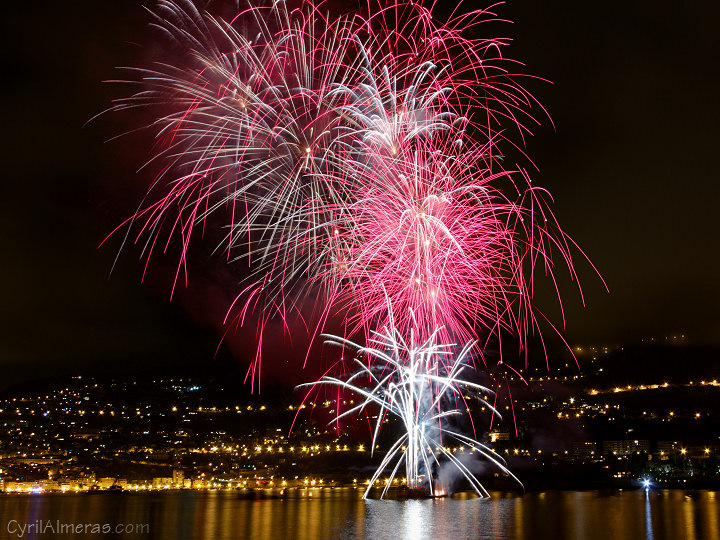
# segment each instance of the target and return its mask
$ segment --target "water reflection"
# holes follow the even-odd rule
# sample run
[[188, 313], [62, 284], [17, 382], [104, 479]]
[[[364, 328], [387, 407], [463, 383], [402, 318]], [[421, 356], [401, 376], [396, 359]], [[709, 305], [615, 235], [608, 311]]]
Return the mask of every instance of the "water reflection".
[[404, 537], [406, 540], [410, 540], [420, 538], [425, 530], [427, 530], [427, 524], [425, 521], [429, 513], [423, 505], [424, 501], [412, 500], [402, 504], [402, 510], [404, 510], [404, 516], [405, 532]]
[[343, 538], [387, 538], [409, 540], [415, 540], [423, 538], [441, 538], [506, 539], [518, 537], [511, 526], [519, 498], [499, 498], [491, 500], [471, 498], [466, 500], [455, 500], [449, 499], [394, 501], [390, 500], [373, 500], [365, 501], [364, 529], [366, 536], [355, 535], [349, 530]]
[[646, 540], [654, 540], [652, 524], [652, 515], [650, 501], [649, 492], [647, 489], [645, 492], [645, 502], [646, 524]]
[[[96, 538], [150, 539], [168, 540], [252, 538], [262, 540], [293, 538], [300, 540], [387, 538], [397, 540], [432, 538], [475, 539], [524, 539], [551, 538], [558, 540], [625, 538], [652, 540], [720, 540], [718, 498], [714, 491], [625, 491], [532, 493], [521, 496], [494, 494], [493, 499], [383, 500], [362, 501], [357, 490], [349, 489], [316, 489], [274, 499], [250, 500], [235, 492], [189, 492], [158, 494], [98, 495], [0, 495], [0, 538], [18, 537], [6, 529], [9, 523], [27, 524], [41, 522], [118, 524], [123, 523], [149, 524], [149, 533], [114, 535], [92, 535]], [[86, 534], [63, 534], [63, 539], [88, 538]], [[27, 534], [25, 538], [52, 538], [53, 534]]]

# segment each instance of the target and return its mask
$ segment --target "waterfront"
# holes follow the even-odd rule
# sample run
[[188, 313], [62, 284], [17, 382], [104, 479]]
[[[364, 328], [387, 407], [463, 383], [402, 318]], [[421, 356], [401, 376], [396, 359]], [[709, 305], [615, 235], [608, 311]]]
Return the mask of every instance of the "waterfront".
[[250, 538], [262, 540], [286, 539], [419, 539], [423, 538], [596, 540], [621, 539], [674, 540], [720, 540], [720, 493], [712, 491], [659, 490], [653, 491], [552, 491], [519, 495], [494, 494], [492, 499], [380, 500], [363, 501], [356, 490], [338, 488], [298, 492], [283, 498], [259, 500], [244, 498], [236, 491], [225, 491], [128, 494], [44, 494], [40, 495], [10, 494], [0, 497], [1, 538], [19, 537], [24, 524], [37, 524], [46, 528], [43, 534], [24, 534], [28, 538], [52, 538], [54, 528], [67, 524], [148, 525], [140, 532], [93, 535], [88, 533], [62, 534], [63, 538], [109, 537], [130, 539], [217, 539]]

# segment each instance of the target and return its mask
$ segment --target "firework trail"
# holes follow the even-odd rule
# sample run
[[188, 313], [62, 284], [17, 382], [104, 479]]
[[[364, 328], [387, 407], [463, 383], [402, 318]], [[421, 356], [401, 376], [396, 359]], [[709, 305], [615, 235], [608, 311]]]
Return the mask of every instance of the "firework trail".
[[[554, 247], [567, 254], [566, 247], [544, 227], [538, 227], [535, 219], [546, 225], [546, 217], [536, 215], [533, 208], [520, 203], [528, 201], [542, 209], [542, 190], [526, 189], [519, 201], [508, 199], [492, 185], [509, 175], [504, 171], [492, 173], [484, 160], [484, 149], [470, 146], [462, 152], [443, 153], [444, 148], [431, 141], [415, 146], [399, 158], [372, 159], [371, 163], [348, 162], [346, 169], [354, 179], [363, 179], [350, 208], [351, 221], [337, 227], [339, 236], [336, 261], [324, 271], [344, 282], [346, 287], [335, 287], [337, 304], [346, 305], [351, 333], [359, 327], [370, 328], [387, 324], [386, 295], [398, 312], [407, 315], [395, 323], [402, 328], [411, 328], [410, 317], [426, 321], [423, 339], [442, 326], [443, 341], [475, 339], [479, 332], [486, 337], [506, 331], [523, 336], [539, 327], [530, 303], [532, 294], [524, 271], [538, 264], [547, 270], [553, 267], [549, 254]], [[352, 234], [343, 234], [344, 227], [350, 229]]]
[[[453, 345], [438, 343], [439, 330], [434, 331], [426, 341], [418, 342], [415, 333], [411, 332], [408, 342], [396, 328], [390, 326], [374, 334], [365, 347], [336, 336], [326, 336], [326, 343], [356, 350], [354, 364], [356, 371], [345, 377], [324, 376], [320, 381], [302, 386], [337, 386], [358, 395], [363, 401], [339, 415], [336, 420], [372, 409], [376, 419], [371, 446], [373, 450], [382, 425], [388, 415], [398, 418], [404, 427], [403, 433], [391, 446], [368, 484], [363, 497], [366, 497], [385, 470], [391, 469], [380, 498], [384, 497], [403, 463], [408, 491], [417, 493], [423, 490], [436, 496], [445, 493], [434, 486], [433, 471], [442, 465], [439, 458], [443, 458], [460, 472], [480, 497], [490, 495], [464, 463], [448, 449], [447, 443], [454, 441], [467, 448], [469, 454], [475, 453], [492, 462], [503, 472], [518, 480], [507, 468], [503, 459], [491, 449], [452, 427], [453, 420], [469, 415], [465, 393], [480, 396], [494, 393], [489, 389], [464, 379], [462, 373], [470, 368], [465, 359], [475, 344], [471, 341], [457, 354]], [[481, 397], [481, 402], [499, 417], [499, 412]]]
[[[198, 11], [191, 2], [161, 2], [156, 10], [156, 25], [193, 60], [183, 67], [161, 64], [154, 70], [138, 70], [142, 91], [115, 104], [113, 110], [152, 105], [172, 109], [150, 126], [157, 133], [159, 174], [144, 204], [131, 221], [127, 239], [142, 243], [146, 259], [178, 235], [182, 244], [176, 282], [185, 270], [191, 236], [204, 233], [212, 215], [225, 233], [218, 248], [230, 261], [249, 268], [250, 274], [234, 306], [241, 320], [251, 310], [268, 316], [300, 316], [300, 307], [309, 292], [317, 293], [322, 322], [334, 306], [348, 313], [348, 332], [383, 326], [380, 284], [403, 304], [428, 314], [428, 328], [443, 327], [464, 340], [478, 336], [478, 330], [510, 328], [522, 336], [535, 324], [529, 305], [531, 295], [520, 266], [529, 260], [551, 270], [550, 248], [555, 247], [570, 262], [569, 244], [544, 204], [545, 194], [531, 187], [522, 175], [513, 178], [517, 192], [511, 200], [493, 188], [492, 183], [510, 174], [502, 169], [496, 145], [506, 138], [499, 117], [524, 131], [519, 118], [533, 99], [499, 67], [501, 40], [466, 40], [460, 37], [464, 27], [474, 25], [484, 12], [474, 12], [437, 27], [425, 8], [401, 3], [369, 13], [330, 20], [309, 4], [295, 10], [283, 2], [247, 9], [229, 23]], [[390, 31], [391, 24], [408, 33]]]
[[[256, 357], [248, 372], [253, 381], [259, 378], [263, 328], [271, 317], [304, 322], [314, 338], [335, 312], [343, 318], [345, 337], [375, 336], [376, 348], [360, 349], [368, 361], [359, 373], [376, 384], [363, 390], [356, 376], [319, 381], [353, 390], [406, 424], [405, 442], [415, 450], [404, 452], [409, 485], [417, 483], [420, 463], [427, 467], [434, 458], [425, 447], [447, 454], [439, 442], [440, 433], [457, 438], [497, 462], [481, 444], [452, 431], [441, 420], [458, 414], [448, 398], [473, 385], [461, 377], [468, 351], [449, 344], [481, 342], [483, 348], [509, 333], [524, 339], [541, 328], [532, 300], [534, 271], [541, 270], [554, 281], [555, 260], [562, 260], [573, 278], [572, 242], [559, 228], [549, 206], [550, 194], [532, 185], [524, 169], [506, 169], [500, 146], [522, 153], [511, 139], [530, 135], [531, 109], [539, 106], [512, 74], [512, 63], [501, 54], [507, 40], [470, 38], [480, 23], [495, 16], [485, 9], [456, 14], [439, 24], [429, 10], [410, 1], [367, 2], [362, 15], [329, 16], [321, 3], [281, 1], [248, 8], [227, 21], [200, 10], [189, 0], [161, 0], [153, 13], [156, 27], [182, 52], [183, 63], [167, 62], [137, 72], [138, 92], [113, 104], [112, 111], [145, 106], [164, 111], [150, 127], [158, 139], [151, 163], [159, 170], [144, 202], [124, 227], [126, 242], [142, 243], [142, 255], [147, 261], [179, 236], [181, 247], [173, 291], [185, 270], [191, 238], [221, 231], [216, 250], [247, 275], [227, 314], [241, 325], [253, 313], [259, 321]], [[317, 309], [311, 325], [304, 314], [309, 303]], [[378, 474], [400, 451], [394, 445]]]

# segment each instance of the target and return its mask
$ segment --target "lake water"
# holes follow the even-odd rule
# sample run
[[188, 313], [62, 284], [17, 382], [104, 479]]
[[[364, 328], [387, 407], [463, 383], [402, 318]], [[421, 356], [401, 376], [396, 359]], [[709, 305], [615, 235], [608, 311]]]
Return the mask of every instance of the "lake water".
[[[283, 499], [251, 500], [241, 498], [236, 492], [183, 492], [156, 494], [84, 494], [0, 495], [0, 538], [102, 538], [183, 540], [188, 539], [233, 539], [237, 538], [317, 540], [322, 539], [452, 539], [651, 540], [720, 540], [720, 493], [711, 491], [605, 491], [531, 493], [524, 496], [496, 494], [490, 499], [384, 500], [361, 500], [355, 489], [327, 489]], [[146, 527], [135, 532], [126, 531], [135, 525]]]

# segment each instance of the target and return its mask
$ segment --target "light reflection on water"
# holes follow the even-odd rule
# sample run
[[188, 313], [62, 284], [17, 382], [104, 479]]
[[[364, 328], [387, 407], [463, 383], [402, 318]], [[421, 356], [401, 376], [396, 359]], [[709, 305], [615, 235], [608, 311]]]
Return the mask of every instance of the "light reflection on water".
[[653, 530], [652, 523], [652, 513], [651, 508], [649, 491], [646, 489], [645, 504], [646, 526], [646, 540], [654, 540]]
[[421, 538], [474, 538], [502, 539], [517, 538], [510, 524], [515, 499], [472, 499], [464, 500], [439, 499], [435, 500], [416, 500], [400, 501], [370, 500], [365, 502], [363, 536], [350, 529], [338, 537], [344, 539], [369, 538], [382, 538], [402, 540], [415, 540]]
[[[712, 491], [605, 491], [532, 493], [521, 496], [494, 494], [493, 499], [379, 500], [362, 501], [357, 491], [350, 489], [324, 489], [298, 493], [282, 499], [248, 500], [233, 492], [97, 495], [0, 495], [0, 538], [13, 538], [6, 527], [13, 520], [20, 524], [44, 521], [67, 523], [149, 523], [150, 534], [92, 535], [93, 538], [152, 539], [162, 540], [251, 538], [260, 540], [293, 539], [301, 540], [332, 539], [346, 540], [365, 539], [415, 540], [424, 538], [497, 539], [609, 540], [614, 538], [656, 540], [720, 540], [720, 497]], [[61, 538], [88, 538], [92, 536], [63, 534]], [[24, 536], [38, 539], [54, 537], [47, 534]]]

